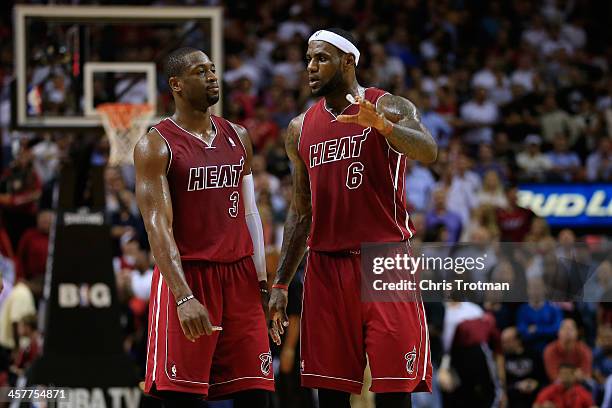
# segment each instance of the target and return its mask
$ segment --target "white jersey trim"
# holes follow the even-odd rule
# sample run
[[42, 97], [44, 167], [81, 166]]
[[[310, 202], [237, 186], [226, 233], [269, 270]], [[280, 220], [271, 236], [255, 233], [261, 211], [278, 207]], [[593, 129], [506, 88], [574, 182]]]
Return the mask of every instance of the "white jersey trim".
[[148, 131], [154, 130], [160, 135], [165, 142], [168, 148], [170, 155], [169, 160], [166, 171], [166, 174], [168, 174], [172, 163], [173, 157], [173, 153], [169, 142], [155, 126], [154, 126]]
[[298, 141], [297, 145], [298, 155], [299, 157], [299, 153], [301, 144], [301, 140], [304, 124], [306, 120], [306, 116], [310, 110], [311, 110], [314, 105], [312, 105], [305, 111], [303, 116], [302, 121], [300, 128], [300, 131], [298, 137]]
[[179, 125], [170, 117], [166, 119], [169, 120], [174, 124], [180, 129], [187, 133], [203, 144], [208, 148], [213, 148], [213, 144], [217, 136], [218, 132], [217, 128], [211, 116], [210, 119], [212, 125], [215, 129], [215, 134], [213, 138], [210, 143], [210, 144], [205, 141], [195, 134], [185, 129]]
[[315, 374], [307, 373], [301, 373], [302, 376], [312, 376], [330, 379], [337, 380], [345, 381], [359, 384], [363, 385], [363, 382], [343, 378], [328, 376]]
[[215, 383], [211, 383], [210, 386], [211, 387], [233, 382], [241, 380], [250, 379], [261, 379], [269, 381], [274, 381], [274, 378], [270, 378], [257, 376], [252, 376], [254, 377], [241, 377], [226, 381]]
[[[398, 221], [397, 220], [397, 214], [396, 191], [396, 184], [394, 180], [391, 168], [390, 151], [390, 146], [387, 152], [388, 166], [388, 168], [391, 182], [393, 186], [393, 193], [392, 191], [393, 196], [394, 216], [394, 220], [397, 227], [400, 232], [402, 237], [401, 241], [405, 241], [405, 236], [403, 231], [399, 225]], [[399, 161], [399, 157], [398, 155], [398, 159]]]

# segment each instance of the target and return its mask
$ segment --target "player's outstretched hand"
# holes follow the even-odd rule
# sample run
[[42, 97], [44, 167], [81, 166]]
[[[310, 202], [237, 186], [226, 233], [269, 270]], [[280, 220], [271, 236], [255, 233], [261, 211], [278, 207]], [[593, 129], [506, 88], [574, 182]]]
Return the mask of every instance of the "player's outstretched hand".
[[271, 319], [270, 331], [270, 335], [275, 344], [280, 345], [281, 343], [281, 336], [284, 332], [284, 328], [289, 325], [289, 320], [286, 311], [288, 300], [288, 294], [287, 290], [278, 288], [273, 288], [271, 292], [269, 306], [269, 315]]
[[210, 321], [207, 309], [196, 299], [194, 298], [177, 307], [178, 317], [184, 334], [190, 341], [195, 342], [196, 339], [203, 335], [210, 335], [215, 331], [222, 329], [219, 327], [213, 327]]
[[378, 112], [375, 106], [369, 101], [359, 96], [353, 98], [350, 94], [347, 94], [347, 100], [358, 105], [359, 109], [358, 113], [354, 115], [340, 115], [336, 118], [338, 122], [347, 123], [354, 123], [367, 128], [368, 127], [374, 128], [380, 131], [384, 131], [388, 126], [392, 126], [390, 122], [385, 118], [383, 114]]

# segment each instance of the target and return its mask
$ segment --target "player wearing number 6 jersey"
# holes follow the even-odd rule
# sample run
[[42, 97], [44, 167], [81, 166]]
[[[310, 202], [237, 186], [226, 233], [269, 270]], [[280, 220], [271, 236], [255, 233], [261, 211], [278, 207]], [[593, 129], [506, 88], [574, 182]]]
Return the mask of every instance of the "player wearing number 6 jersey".
[[174, 115], [159, 122], [138, 142], [134, 153], [137, 201], [145, 223], [156, 264], [151, 290], [145, 392], [163, 397], [165, 407], [201, 406], [201, 397], [234, 398], [234, 407], [267, 407], [268, 392], [275, 390], [264, 308], [268, 302], [262, 228], [255, 201], [251, 168], [252, 147], [246, 129], [210, 114], [209, 108], [219, 100], [219, 86], [214, 64], [202, 51], [184, 47], [169, 55], [166, 70], [176, 109]]
[[315, 32], [310, 39], [307, 52], [309, 84], [314, 96], [323, 98], [289, 124], [285, 148], [293, 164], [293, 200], [285, 226], [280, 264], [270, 300], [270, 311], [273, 322], [271, 334], [277, 344], [286, 324], [287, 286], [291, 280], [308, 244], [301, 327], [301, 385], [319, 389], [320, 408], [348, 408], [350, 393], [360, 393], [367, 353], [373, 378], [371, 390], [377, 393], [377, 407], [406, 407], [413, 391], [429, 391], [431, 386], [431, 369], [427, 325], [422, 302], [390, 303], [364, 303], [360, 297], [360, 247], [365, 242], [402, 242], [411, 239], [413, 227], [406, 209], [404, 175], [406, 160], [435, 161], [438, 149], [431, 135], [421, 124], [416, 108], [410, 101], [375, 88], [362, 88], [357, 82], [355, 72], [360, 54], [351, 35], [343, 30], [332, 29]]

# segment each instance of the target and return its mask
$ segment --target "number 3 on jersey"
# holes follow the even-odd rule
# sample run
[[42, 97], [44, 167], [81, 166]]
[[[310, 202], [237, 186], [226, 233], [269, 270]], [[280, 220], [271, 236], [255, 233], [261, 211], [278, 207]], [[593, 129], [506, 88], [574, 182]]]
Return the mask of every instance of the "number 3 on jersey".
[[233, 191], [230, 195], [229, 199], [231, 204], [229, 210], [229, 215], [234, 218], [236, 218], [238, 214], [239, 193], [238, 191]]
[[346, 185], [349, 189], [355, 189], [359, 187], [362, 183], [364, 166], [361, 162], [353, 162], [348, 166]]

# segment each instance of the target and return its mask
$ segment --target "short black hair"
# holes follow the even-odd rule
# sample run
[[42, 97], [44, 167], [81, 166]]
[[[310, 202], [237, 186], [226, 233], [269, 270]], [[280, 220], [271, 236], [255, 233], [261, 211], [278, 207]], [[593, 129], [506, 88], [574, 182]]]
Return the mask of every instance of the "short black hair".
[[185, 71], [189, 64], [186, 57], [191, 54], [201, 50], [191, 47], [182, 47], [170, 53], [166, 58], [164, 66], [164, 71], [168, 80], [172, 77], [179, 76]]
[[341, 36], [352, 43], [357, 48], [357, 44], [356, 40], [352, 34], [344, 29], [333, 27], [334, 28], [329, 28], [324, 30], [329, 31]]

